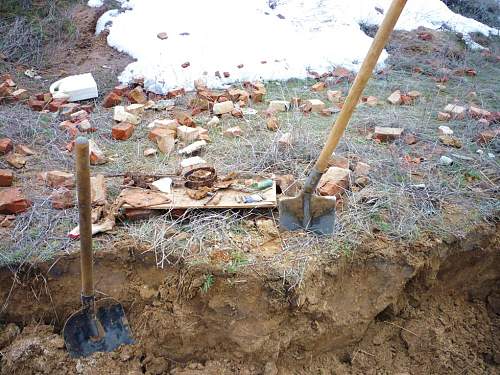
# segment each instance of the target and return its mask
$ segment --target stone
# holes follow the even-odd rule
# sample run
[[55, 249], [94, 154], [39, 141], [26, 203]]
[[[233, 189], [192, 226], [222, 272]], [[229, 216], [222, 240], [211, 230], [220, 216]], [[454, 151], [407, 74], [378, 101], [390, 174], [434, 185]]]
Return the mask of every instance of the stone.
[[450, 146], [456, 148], [461, 148], [462, 146], [462, 144], [459, 139], [449, 135], [441, 135], [443, 136], [439, 136], [439, 140], [445, 145]]
[[165, 40], [168, 39], [168, 34], [165, 32], [161, 32], [157, 34], [157, 38], [161, 40]]
[[325, 196], [339, 196], [349, 188], [350, 184], [350, 179], [351, 171], [346, 168], [330, 167], [323, 176], [322, 176], [318, 185], [318, 191], [320, 195]]
[[54, 170], [55, 171], [50, 171], [46, 173], [45, 181], [47, 185], [52, 188], [61, 188], [59, 187], [73, 188], [75, 185], [75, 179], [74, 174], [66, 172]]
[[284, 112], [289, 110], [290, 108], [290, 103], [289, 101], [281, 100], [273, 100], [269, 102], [268, 111], [279, 112]]
[[440, 165], [449, 166], [453, 164], [453, 159], [452, 159], [444, 155], [440, 157], [439, 162]]
[[224, 136], [230, 138], [240, 137], [242, 135], [242, 131], [240, 127], [238, 126], [234, 126], [236, 127], [231, 127], [225, 130], [223, 133]]
[[316, 92], [320, 92], [326, 90], [327, 87], [326, 83], [321, 81], [316, 83], [311, 86], [311, 90]]
[[456, 119], [460, 120], [465, 118], [465, 114], [466, 110], [465, 107], [460, 106], [452, 104], [448, 104], [444, 109], [443, 111], [450, 114], [452, 119]]
[[179, 155], [190, 155], [196, 152], [198, 152], [202, 149], [208, 144], [205, 140], [199, 140], [189, 145], [178, 151]]
[[194, 120], [191, 116], [186, 113], [181, 111], [177, 111], [174, 115], [179, 124], [186, 126], [195, 128], [196, 126], [196, 124]]
[[491, 116], [491, 112], [488, 111], [474, 106], [470, 106], [468, 112], [469, 116], [473, 118], [480, 119], [486, 118], [486, 119]]
[[153, 142], [157, 142], [158, 138], [167, 136], [168, 137], [176, 138], [177, 130], [168, 129], [166, 128], [162, 128], [156, 127], [151, 130], [148, 135], [148, 139]]
[[404, 129], [400, 128], [384, 127], [375, 127], [374, 135], [374, 139], [377, 139], [383, 142], [393, 141], [394, 140], [400, 137], [404, 130]]
[[327, 93], [327, 97], [330, 102], [335, 103], [340, 103], [341, 101], [342, 95], [342, 91], [340, 90], [328, 90]]
[[5, 158], [5, 160], [8, 164], [17, 169], [20, 169], [24, 167], [27, 161], [25, 156], [15, 153], [9, 153]]
[[20, 188], [8, 188], [6, 189], [0, 190], [0, 214], [16, 214], [21, 213], [27, 210], [32, 204], [30, 200], [26, 199]]
[[489, 143], [495, 139], [500, 133], [500, 129], [497, 129], [493, 130], [487, 130], [479, 132], [478, 136], [476, 138], [476, 142], [479, 144], [485, 144]]
[[366, 163], [362, 162], [358, 162], [355, 167], [354, 172], [356, 176], [367, 176], [369, 173], [370, 169], [370, 165]]
[[213, 113], [216, 115], [221, 115], [226, 113], [230, 113], [234, 110], [234, 105], [232, 101], [223, 101], [225, 102], [215, 103], [213, 106]]
[[90, 164], [93, 165], [99, 165], [104, 164], [108, 161], [101, 149], [98, 146], [91, 138], [89, 141], [89, 148]]
[[168, 132], [167, 134], [163, 134], [156, 137], [156, 141], [159, 149], [163, 154], [169, 154], [174, 150], [175, 146], [175, 133], [171, 130], [167, 130]]
[[113, 139], [118, 140], [125, 140], [129, 139], [132, 135], [134, 131], [134, 127], [132, 124], [128, 123], [120, 123], [113, 126], [112, 125], [112, 129], [111, 134]]
[[191, 143], [197, 140], [197, 139], [199, 135], [199, 129], [182, 125], [177, 128], [177, 138], [182, 142], [187, 143]]
[[103, 100], [102, 106], [105, 108], [111, 108], [121, 104], [122, 100], [123, 100], [122, 96], [118, 95], [115, 91], [111, 91], [113, 92], [108, 93]]
[[217, 116], [214, 116], [208, 121], [207, 126], [208, 127], [213, 127], [219, 124], [220, 122], [219, 118]]
[[278, 140], [278, 146], [281, 148], [289, 148], [293, 146], [292, 141], [291, 133], [287, 132], [288, 133], [283, 133], [279, 139]]
[[102, 205], [106, 204], [107, 198], [107, 190], [106, 181], [104, 175], [100, 174], [90, 178], [91, 194], [91, 201], [92, 205]]
[[151, 123], [146, 127], [151, 128], [159, 128], [172, 130], [176, 131], [176, 130], [179, 125], [179, 123], [174, 119], [175, 120], [169, 119], [157, 119]]
[[114, 109], [114, 114], [113, 119], [118, 122], [121, 122], [130, 123], [134, 125], [137, 125], [141, 122], [140, 117], [130, 113], [126, 112], [125, 107], [121, 106], [115, 106]]
[[277, 131], [279, 128], [279, 124], [278, 119], [274, 116], [270, 116], [266, 121], [266, 125], [268, 130], [273, 131]]
[[50, 197], [51, 202], [54, 209], [65, 209], [73, 207], [75, 203], [74, 200], [74, 193], [70, 190], [66, 188], [62, 187], [53, 192]]
[[9, 187], [12, 185], [14, 177], [14, 174], [12, 170], [6, 169], [0, 169], [0, 187]]
[[143, 155], [146, 157], [152, 156], [156, 154], [157, 154], [157, 150], [154, 148], [148, 148], [143, 151]]
[[137, 116], [141, 116], [144, 112], [145, 108], [145, 105], [143, 104], [135, 103], [130, 105], [125, 108], [126, 112], [130, 113]]
[[128, 92], [127, 96], [132, 103], [145, 104], [148, 100], [148, 99], [142, 87], [138, 86]]
[[453, 130], [447, 126], [439, 126], [438, 129], [438, 133], [441, 135], [453, 135]]
[[370, 106], [368, 107], [373, 107], [377, 106], [378, 102], [378, 98], [374, 96], [367, 96], [365, 100], [366, 105]]
[[13, 150], [13, 143], [11, 139], [9, 138], [4, 138], [0, 139], [0, 155], [6, 154]]
[[326, 108], [325, 103], [318, 99], [308, 99], [303, 102], [302, 107], [305, 112], [321, 112]]
[[438, 116], [437, 117], [439, 121], [447, 121], [451, 120], [451, 115], [449, 113], [443, 112], [438, 112]]
[[27, 100], [29, 98], [29, 94], [27, 90], [23, 89], [17, 89], [11, 93], [11, 97], [12, 96], [14, 100], [19, 101]]
[[402, 104], [401, 90], [397, 90], [391, 94], [387, 99], [388, 102], [394, 105], [398, 105]]

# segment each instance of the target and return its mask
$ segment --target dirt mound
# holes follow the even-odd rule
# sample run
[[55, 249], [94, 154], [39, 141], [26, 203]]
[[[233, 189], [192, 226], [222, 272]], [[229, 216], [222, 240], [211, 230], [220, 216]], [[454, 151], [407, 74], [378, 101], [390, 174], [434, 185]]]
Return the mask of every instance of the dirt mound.
[[[387, 373], [489, 373], [498, 368], [500, 318], [498, 314], [499, 278], [499, 236], [494, 228], [480, 228], [462, 241], [446, 243], [434, 238], [397, 251], [390, 243], [373, 243], [357, 252], [356, 258], [344, 261], [321, 261], [306, 275], [302, 287], [291, 290], [278, 275], [255, 269], [232, 275], [211, 269], [215, 282], [208, 290], [202, 288], [207, 268], [170, 267], [164, 270], [154, 268], [146, 255], [134, 254], [133, 249], [100, 255], [96, 261], [96, 274], [101, 276], [106, 269], [106, 280], [98, 282], [98, 293], [118, 297], [125, 305], [136, 341], [135, 345], [123, 347], [113, 353], [99, 353], [85, 359], [69, 359], [59, 335], [54, 332], [53, 326], [33, 325], [32, 321], [54, 322], [57, 330], [68, 314], [78, 307], [77, 256], [62, 259], [44, 272], [51, 298], [37, 293], [38, 303], [33, 302], [33, 286], [25, 277], [25, 288], [12, 290], [4, 315], [5, 320], [27, 325], [14, 340], [15, 332], [11, 324], [9, 339], [4, 341], [1, 374], [34, 373], [59, 374], [73, 372], [85, 374], [104, 373], [190, 374]], [[8, 279], [5, 271], [0, 277], [4, 292]]]

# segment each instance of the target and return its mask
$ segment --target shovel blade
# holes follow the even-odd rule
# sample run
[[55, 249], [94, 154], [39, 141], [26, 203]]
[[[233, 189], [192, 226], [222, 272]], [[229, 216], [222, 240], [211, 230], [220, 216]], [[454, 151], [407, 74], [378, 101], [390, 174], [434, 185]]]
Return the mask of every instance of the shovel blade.
[[279, 203], [280, 228], [288, 231], [303, 230], [307, 230], [319, 235], [331, 235], [334, 231], [336, 199], [333, 197], [325, 197], [314, 195], [310, 196], [310, 203], [309, 208], [310, 220], [307, 222], [304, 221], [306, 205], [304, 203], [305, 196], [302, 192], [299, 196], [291, 198], [282, 198]]
[[111, 298], [106, 298], [96, 302], [96, 312], [94, 317], [87, 309], [82, 309], [73, 314], [66, 322], [63, 330], [63, 334], [66, 347], [71, 357], [85, 357], [97, 352], [109, 352], [114, 350], [123, 344], [133, 344], [134, 342], [126, 316], [122, 305], [117, 301]]

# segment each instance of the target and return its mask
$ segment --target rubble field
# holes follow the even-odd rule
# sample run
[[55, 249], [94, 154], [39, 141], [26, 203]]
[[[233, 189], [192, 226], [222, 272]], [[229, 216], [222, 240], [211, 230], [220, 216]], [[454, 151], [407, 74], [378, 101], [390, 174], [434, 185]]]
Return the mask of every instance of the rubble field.
[[[160, 95], [149, 91], [140, 75], [124, 86], [115, 78], [132, 59], [106, 46], [104, 31], [95, 37], [96, 22], [106, 9], [70, 6], [77, 36], [53, 48], [67, 53], [71, 60], [55, 57], [50, 63], [33, 66], [0, 55], [0, 374], [330, 374], [495, 374], [500, 366], [500, 244], [499, 226], [500, 138], [500, 46], [498, 37], [469, 36], [485, 48], [471, 51], [457, 34], [423, 28], [395, 32], [387, 46], [388, 60], [374, 74], [316, 192], [338, 199], [334, 237], [316, 236], [308, 232], [280, 232], [277, 200], [298, 193], [342, 106], [356, 73], [337, 65], [326, 71], [310, 71], [307, 78], [284, 81], [242, 81], [223, 89], [211, 89], [202, 78], [194, 82], [194, 91], [180, 86]], [[98, 353], [83, 359], [69, 358], [61, 334], [65, 320], [80, 307], [79, 251], [74, 162], [74, 139], [82, 134], [90, 139], [93, 235], [96, 297], [112, 297], [123, 303], [136, 343], [111, 353]], [[48, 93], [50, 84], [67, 75], [91, 72], [99, 89], [99, 97], [73, 103]], [[370, 26], [364, 30], [369, 36], [376, 30]]]

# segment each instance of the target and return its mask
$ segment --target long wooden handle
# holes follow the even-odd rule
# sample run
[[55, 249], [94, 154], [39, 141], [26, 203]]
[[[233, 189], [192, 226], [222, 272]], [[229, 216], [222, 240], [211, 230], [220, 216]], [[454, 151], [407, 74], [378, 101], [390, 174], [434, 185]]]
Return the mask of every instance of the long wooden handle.
[[82, 300], [86, 297], [93, 297], [94, 293], [93, 276], [92, 230], [91, 213], [91, 198], [90, 175], [89, 141], [84, 137], [78, 137], [76, 141], [76, 164], [77, 182], [78, 196], [79, 220], [81, 255]]
[[314, 168], [318, 173], [324, 173], [328, 167], [328, 163], [340, 140], [348, 124], [353, 112], [370, 77], [376, 65], [382, 51], [391, 34], [398, 19], [403, 9], [406, 4], [407, 0], [393, 0], [393, 1], [382, 22], [362, 65], [350, 90], [347, 98], [323, 148]]

